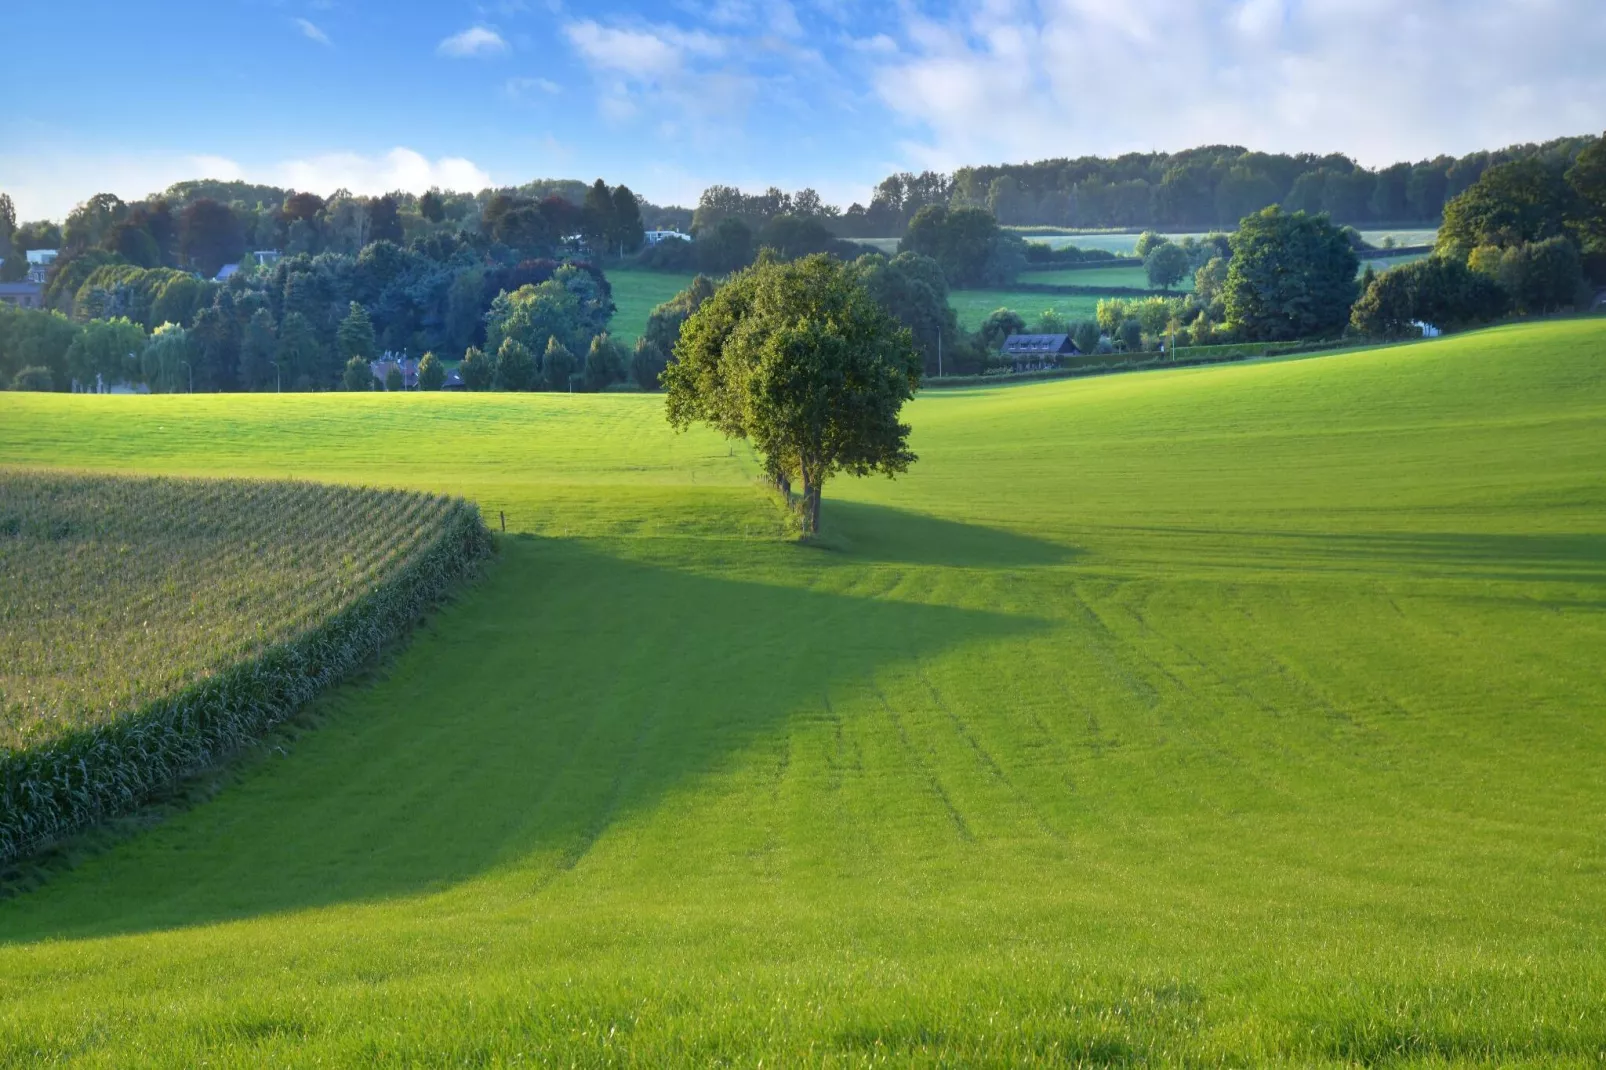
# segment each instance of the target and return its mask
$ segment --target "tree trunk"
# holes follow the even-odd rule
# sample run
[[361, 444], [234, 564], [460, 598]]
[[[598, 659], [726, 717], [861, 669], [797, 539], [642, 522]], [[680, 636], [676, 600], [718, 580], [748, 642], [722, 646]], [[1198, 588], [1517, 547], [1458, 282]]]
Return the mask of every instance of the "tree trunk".
[[817, 478], [812, 479], [806, 469], [803, 474], [803, 487], [800, 513], [802, 524], [802, 535], [806, 538], [816, 535], [819, 530], [821, 489]]

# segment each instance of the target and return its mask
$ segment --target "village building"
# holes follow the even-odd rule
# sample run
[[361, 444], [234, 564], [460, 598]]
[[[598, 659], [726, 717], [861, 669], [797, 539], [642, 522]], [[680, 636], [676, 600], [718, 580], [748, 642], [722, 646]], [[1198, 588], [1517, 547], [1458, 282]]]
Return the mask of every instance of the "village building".
[[43, 284], [27, 280], [26, 282], [0, 283], [0, 302], [10, 304], [18, 307], [35, 309], [43, 307]]
[[1009, 336], [1004, 342], [1000, 350], [1000, 356], [1011, 364], [1016, 372], [1058, 368], [1063, 357], [1080, 354], [1080, 350], [1068, 334], [1018, 334]]

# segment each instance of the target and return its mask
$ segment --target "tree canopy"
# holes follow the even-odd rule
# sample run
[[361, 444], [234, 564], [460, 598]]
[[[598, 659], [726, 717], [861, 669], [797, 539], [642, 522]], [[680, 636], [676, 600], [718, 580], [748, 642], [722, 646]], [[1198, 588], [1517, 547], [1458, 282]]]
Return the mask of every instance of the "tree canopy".
[[822, 483], [833, 473], [902, 473], [917, 458], [908, 447], [909, 427], [898, 419], [903, 404], [911, 398], [920, 381], [920, 361], [910, 333], [870, 297], [853, 266], [818, 254], [788, 264], [766, 259], [733, 277], [687, 319], [675, 351], [676, 360], [664, 373], [667, 418], [678, 430], [703, 421], [729, 436], [748, 439], [764, 459], [767, 471], [785, 489], [795, 477], [802, 486], [800, 513], [805, 537], [818, 532]]
[[1244, 218], [1231, 240], [1232, 254], [1225, 287], [1226, 325], [1248, 341], [1283, 341], [1334, 336], [1342, 332], [1356, 298], [1356, 277], [1360, 263], [1344, 231], [1322, 216], [1284, 212], [1274, 207]]

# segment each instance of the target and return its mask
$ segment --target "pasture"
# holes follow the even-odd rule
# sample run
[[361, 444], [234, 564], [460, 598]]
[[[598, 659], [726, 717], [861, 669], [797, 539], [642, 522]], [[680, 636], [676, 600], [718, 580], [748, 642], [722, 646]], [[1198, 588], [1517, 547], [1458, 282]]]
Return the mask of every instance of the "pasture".
[[[1012, 228], [1025, 240], [1047, 244], [1054, 248], [1073, 246], [1084, 249], [1103, 249], [1121, 255], [1133, 255], [1140, 232], [1085, 231], [1081, 232], [1065, 230], [1035, 231], [1028, 228]], [[1390, 229], [1360, 230], [1362, 239], [1379, 247], [1386, 238], [1393, 238], [1396, 245], [1405, 246], [1430, 245], [1436, 241], [1437, 229], [1394, 228]], [[1173, 241], [1180, 241], [1187, 237], [1202, 238], [1206, 232], [1161, 232]]]
[[908, 411], [920, 462], [897, 482], [836, 480], [827, 489], [823, 546], [791, 544], [746, 452], [710, 434], [673, 435], [648, 395], [0, 396], [0, 463], [181, 474], [281, 475], [467, 494], [510, 522], [494, 566], [371, 679], [332, 694], [292, 733], [216, 785], [214, 797], [0, 905], [0, 1065], [520, 1064], [914, 1064], [1594, 1066], [1606, 1051], [1606, 721], [1606, 322], [1549, 322], [1344, 355], [922, 395]]
[[611, 288], [616, 311], [609, 325], [609, 332], [628, 352], [645, 331], [652, 309], [672, 298], [693, 281], [694, 273], [661, 272], [637, 269], [610, 269], [603, 267]]
[[[1001, 308], [1011, 309], [1023, 317], [1029, 329], [1044, 311], [1053, 310], [1069, 321], [1093, 320], [1100, 297], [1095, 294], [1057, 294], [1007, 289], [983, 290], [950, 290], [949, 303], [956, 313], [960, 326], [969, 331], [977, 330], [989, 314]], [[1035, 282], [1036, 274], [1023, 274], [1022, 282]]]
[[[1078, 269], [1031, 270], [1021, 273], [1017, 281], [1021, 283], [1101, 288], [1158, 289], [1151, 286], [1144, 267], [1134, 265]], [[1194, 284], [1191, 272], [1172, 288], [1173, 295], [1192, 291]]]

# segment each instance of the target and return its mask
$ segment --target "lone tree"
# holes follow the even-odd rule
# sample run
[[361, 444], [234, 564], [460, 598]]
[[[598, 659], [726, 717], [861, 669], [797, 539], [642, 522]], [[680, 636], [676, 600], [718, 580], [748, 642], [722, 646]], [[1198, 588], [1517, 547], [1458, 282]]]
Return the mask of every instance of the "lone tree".
[[764, 459], [767, 473], [787, 496], [794, 478], [802, 484], [800, 511], [804, 537], [818, 533], [822, 483], [839, 470], [862, 476], [878, 470], [891, 476], [906, 470], [916, 458], [907, 445], [909, 426], [898, 421], [899, 412], [920, 384], [921, 362], [910, 332], [877, 305], [850, 266], [823, 254], [784, 264], [766, 258], [736, 275], [687, 319], [675, 348], [675, 361], [663, 373], [668, 421], [679, 430], [703, 421], [731, 437], [748, 439]]

